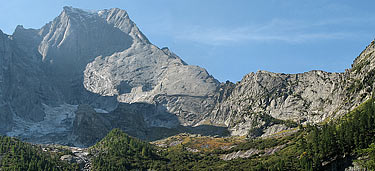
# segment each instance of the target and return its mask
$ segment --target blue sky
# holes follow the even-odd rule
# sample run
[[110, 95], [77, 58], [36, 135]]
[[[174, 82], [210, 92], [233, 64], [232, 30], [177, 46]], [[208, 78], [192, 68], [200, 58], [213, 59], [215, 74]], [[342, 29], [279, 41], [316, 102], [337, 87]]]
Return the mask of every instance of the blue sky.
[[222, 0], [160, 0], [156, 1], [148, 0], [55, 0], [16, 0], [8, 1], [0, 0], [0, 30], [11, 35], [17, 25], [22, 25], [26, 28], [39, 28], [60, 14], [63, 6], [71, 6], [86, 9], [106, 9], [115, 7], [127, 10], [131, 18], [152, 43], [160, 47], [168, 47], [189, 64], [198, 65], [205, 68], [216, 78], [221, 81], [229, 80], [235, 82], [241, 80], [246, 73], [263, 70], [286, 73], [298, 73], [313, 70], [321, 70], [333, 72], [342, 72], [349, 67], [354, 59], [375, 37], [375, 0], [313, 0], [238, 0], [234, 1]]

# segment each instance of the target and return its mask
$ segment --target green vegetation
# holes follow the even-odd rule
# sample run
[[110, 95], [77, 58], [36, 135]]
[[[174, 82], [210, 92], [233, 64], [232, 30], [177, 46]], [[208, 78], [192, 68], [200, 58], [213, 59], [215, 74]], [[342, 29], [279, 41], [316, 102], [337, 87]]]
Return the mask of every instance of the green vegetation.
[[370, 169], [371, 170], [375, 170], [375, 143], [372, 143], [369, 147], [369, 148], [358, 150], [358, 155], [362, 158], [361, 160], [357, 160], [357, 162], [366, 168]]
[[125, 134], [125, 133], [118, 129], [113, 129], [108, 135], [94, 146], [90, 148], [90, 153], [95, 156], [93, 162], [93, 169], [96, 170], [145, 170], [151, 168], [159, 170], [158, 166], [162, 165], [163, 161], [157, 153], [155, 148], [150, 144], [129, 136]]
[[305, 138], [306, 141], [301, 141], [301, 146], [305, 149], [306, 155], [303, 156], [301, 160], [305, 161], [304, 165], [308, 165], [321, 170], [323, 161], [339, 160], [343, 156], [353, 155], [354, 151], [369, 147], [371, 143], [375, 142], [375, 124], [374, 101], [370, 99], [358, 108], [350, 113], [345, 117], [338, 121], [325, 124], [321, 126], [309, 126], [307, 127], [309, 134]]
[[77, 170], [79, 169], [77, 165], [72, 165], [67, 163], [60, 160], [61, 154], [53, 154], [45, 152], [39, 147], [31, 144], [22, 142], [17, 139], [8, 137], [4, 137], [0, 136], [0, 170], [44, 170], [48, 171], [67, 170]]

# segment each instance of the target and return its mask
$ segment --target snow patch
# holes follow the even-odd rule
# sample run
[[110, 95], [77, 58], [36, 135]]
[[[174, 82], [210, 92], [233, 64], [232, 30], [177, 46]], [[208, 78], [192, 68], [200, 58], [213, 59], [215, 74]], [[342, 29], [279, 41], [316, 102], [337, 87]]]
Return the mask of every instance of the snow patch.
[[56, 134], [57, 133], [65, 134], [70, 132], [73, 126], [73, 122], [75, 117], [75, 112], [77, 109], [78, 105], [63, 104], [57, 107], [53, 107], [43, 104], [44, 110], [46, 114], [43, 121], [37, 122], [27, 121], [23, 119], [18, 116], [14, 116], [15, 125], [12, 130], [12, 131], [7, 133], [7, 136], [20, 137], [24, 138], [41, 137], [52, 133]]

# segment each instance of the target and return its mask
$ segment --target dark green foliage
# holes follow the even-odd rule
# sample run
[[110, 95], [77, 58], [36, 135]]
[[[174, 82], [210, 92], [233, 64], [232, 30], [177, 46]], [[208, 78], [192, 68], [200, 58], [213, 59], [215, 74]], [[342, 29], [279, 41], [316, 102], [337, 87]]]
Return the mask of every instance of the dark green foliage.
[[156, 169], [160, 164], [158, 164], [159, 162], [163, 163], [164, 161], [157, 155], [156, 150], [153, 146], [146, 142], [131, 137], [127, 135], [119, 129], [114, 129], [101, 141], [91, 148], [90, 152], [95, 156], [93, 162], [93, 169], [96, 170], [146, 170], [150, 168]]
[[361, 160], [356, 161], [368, 169], [373, 170], [375, 170], [375, 143], [373, 143], [368, 147], [370, 148], [362, 149], [357, 151], [358, 155], [362, 157], [363, 159]]
[[56, 154], [52, 154], [45, 152], [43, 152], [41, 148], [37, 146], [31, 145], [32, 144], [22, 142], [14, 138], [0, 136], [0, 170], [52, 170], [76, 170], [77, 165], [71, 165], [67, 163], [60, 161], [60, 156]]
[[302, 164], [307, 166], [304, 167], [312, 167], [316, 169], [323, 169], [322, 163], [325, 161], [331, 161], [338, 160], [344, 156], [352, 155], [354, 151], [366, 148], [372, 143], [375, 142], [375, 124], [374, 101], [370, 99], [355, 110], [340, 120], [319, 126], [307, 126], [308, 135], [306, 136], [305, 151], [307, 155], [303, 156], [303, 160], [307, 162]]

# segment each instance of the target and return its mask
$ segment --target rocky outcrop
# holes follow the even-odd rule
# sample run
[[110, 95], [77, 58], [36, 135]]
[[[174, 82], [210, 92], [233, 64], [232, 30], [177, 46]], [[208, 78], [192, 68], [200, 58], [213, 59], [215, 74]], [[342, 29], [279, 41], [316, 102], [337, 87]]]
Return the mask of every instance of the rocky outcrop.
[[[341, 105], [345, 97], [343, 79], [344, 81], [344, 75], [340, 73], [329, 73], [321, 71], [315, 71], [299, 74], [287, 74], [273, 73], [265, 71], [259, 71], [256, 73], [251, 73], [245, 76], [242, 81], [236, 84], [230, 95], [221, 102], [216, 105], [212, 113], [209, 117], [210, 121], [216, 124], [230, 126], [234, 135], [242, 135], [247, 134], [248, 130], [259, 125], [254, 123], [259, 116], [266, 114], [278, 119], [285, 120], [291, 120], [302, 123], [306, 121], [315, 123], [320, 122], [328, 117], [333, 115], [337, 112], [341, 112]], [[259, 124], [263, 124], [260, 120]]]
[[255, 155], [259, 154], [261, 151], [262, 150], [254, 149], [250, 149], [246, 151], [241, 151], [233, 152], [228, 154], [224, 154], [220, 157], [222, 160], [226, 160], [226, 161], [235, 159], [240, 158], [248, 158]]
[[211, 114], [205, 119], [215, 125], [221, 125], [228, 126], [233, 135], [244, 135], [248, 134], [249, 130], [256, 128], [269, 128], [263, 126], [267, 123], [263, 117], [268, 115], [276, 119], [293, 121], [297, 123], [318, 123], [342, 115], [362, 103], [370, 97], [374, 87], [375, 71], [375, 66], [374, 41], [355, 59], [352, 68], [343, 73], [330, 73], [322, 71], [314, 71], [298, 74], [291, 74], [273, 73], [265, 71], [260, 71], [246, 75], [242, 80], [234, 85], [228, 83], [222, 86], [222, 94], [225, 93], [223, 100], [216, 104]]
[[287, 145], [285, 144], [282, 145], [270, 148], [268, 148], [263, 150], [255, 149], [251, 149], [244, 151], [236, 151], [228, 154], [224, 154], [220, 156], [221, 159], [226, 161], [241, 158], [249, 158], [256, 155], [263, 156], [268, 156], [272, 155], [281, 150]]
[[111, 129], [111, 123], [104, 119], [104, 117], [96, 112], [91, 106], [87, 105], [79, 105], [77, 111], [75, 112], [76, 114], [75, 119], [73, 123], [73, 133], [72, 131], [73, 136], [76, 136], [74, 141], [76, 146], [88, 146], [92, 145], [96, 142], [100, 141]]
[[[346, 85], [345, 90], [348, 97], [346, 105], [348, 105], [352, 108], [359, 104], [365, 100], [374, 92], [375, 82], [375, 40], [370, 45], [365, 48], [359, 56], [355, 59], [351, 69], [346, 72], [349, 75], [347, 79], [344, 81]], [[349, 105], [353, 103], [355, 105]]]

